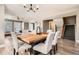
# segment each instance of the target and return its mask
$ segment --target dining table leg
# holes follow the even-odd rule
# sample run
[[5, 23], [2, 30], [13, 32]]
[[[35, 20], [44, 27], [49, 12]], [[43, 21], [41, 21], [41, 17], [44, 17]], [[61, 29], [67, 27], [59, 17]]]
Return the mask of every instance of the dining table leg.
[[34, 54], [33, 53], [33, 49], [31, 47], [30, 49], [30, 55]]
[[31, 44], [32, 47], [29, 49], [30, 53], [30, 55], [33, 55], [33, 48], [34, 44]]

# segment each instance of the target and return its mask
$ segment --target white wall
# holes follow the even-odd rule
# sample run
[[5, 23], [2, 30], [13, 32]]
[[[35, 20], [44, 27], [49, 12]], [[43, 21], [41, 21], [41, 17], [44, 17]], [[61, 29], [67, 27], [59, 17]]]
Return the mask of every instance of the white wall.
[[18, 19], [15, 17], [15, 16], [7, 14], [5, 14], [5, 19], [16, 20]]
[[79, 44], [79, 10], [77, 11], [76, 20], [76, 32], [75, 30], [76, 34], [76, 36], [75, 34], [76, 38], [76, 42], [78, 42]]
[[0, 40], [4, 40], [4, 30], [5, 22], [4, 24], [5, 20], [4, 22], [5, 10], [4, 5], [0, 5]]

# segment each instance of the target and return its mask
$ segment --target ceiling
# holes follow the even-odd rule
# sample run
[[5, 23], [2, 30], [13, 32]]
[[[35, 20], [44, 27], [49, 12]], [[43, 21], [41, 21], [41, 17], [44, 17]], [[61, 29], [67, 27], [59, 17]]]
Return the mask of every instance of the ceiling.
[[38, 4], [39, 6], [39, 10], [38, 11], [34, 13], [35, 12], [27, 12], [25, 8], [24, 8], [22, 4], [7, 4], [5, 5], [6, 9], [5, 7], [6, 13], [6, 14], [15, 15], [13, 16], [18, 16], [22, 17], [26, 19], [29, 18], [27, 19], [32, 18], [30, 19], [35, 18], [44, 18], [51, 17], [55, 15], [59, 14], [66, 11], [71, 10], [78, 9], [79, 7], [79, 5], [75, 4]]

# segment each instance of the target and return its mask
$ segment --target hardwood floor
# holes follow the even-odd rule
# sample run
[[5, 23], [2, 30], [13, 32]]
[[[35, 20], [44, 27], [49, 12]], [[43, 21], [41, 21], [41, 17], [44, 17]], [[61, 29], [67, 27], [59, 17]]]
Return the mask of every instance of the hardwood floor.
[[78, 44], [73, 41], [66, 39], [59, 39], [58, 44], [58, 48], [57, 55], [78, 55], [79, 53], [79, 42]]

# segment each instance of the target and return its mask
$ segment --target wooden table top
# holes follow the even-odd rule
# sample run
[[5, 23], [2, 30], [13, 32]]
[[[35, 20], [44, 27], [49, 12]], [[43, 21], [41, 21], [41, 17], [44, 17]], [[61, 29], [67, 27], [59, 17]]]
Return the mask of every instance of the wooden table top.
[[18, 38], [23, 41], [29, 44], [39, 41], [42, 41], [46, 39], [47, 35], [46, 33], [43, 33], [39, 34], [30, 34], [26, 35], [28, 34], [24, 35], [19, 35]]

